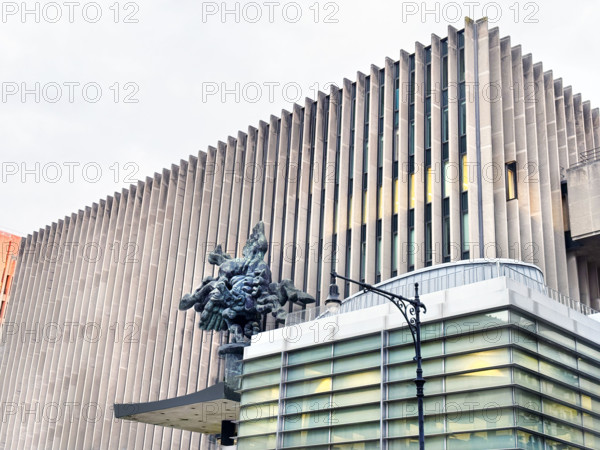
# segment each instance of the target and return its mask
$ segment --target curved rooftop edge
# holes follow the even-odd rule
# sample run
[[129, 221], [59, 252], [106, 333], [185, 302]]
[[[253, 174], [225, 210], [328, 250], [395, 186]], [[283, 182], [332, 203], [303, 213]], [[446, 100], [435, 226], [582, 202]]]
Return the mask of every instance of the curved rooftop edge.
[[[395, 294], [410, 298], [415, 297], [415, 283], [419, 283], [419, 294], [423, 295], [500, 277], [508, 277], [525, 285], [571, 308], [588, 315], [596, 313], [593, 309], [546, 286], [542, 270], [533, 264], [511, 259], [487, 259], [483, 258], [445, 263], [420, 269], [403, 274], [376, 284], [375, 286]], [[361, 290], [343, 301], [338, 314], [359, 310], [386, 303], [386, 299], [374, 293]], [[289, 313], [285, 325], [289, 326], [332, 315], [324, 306]]]

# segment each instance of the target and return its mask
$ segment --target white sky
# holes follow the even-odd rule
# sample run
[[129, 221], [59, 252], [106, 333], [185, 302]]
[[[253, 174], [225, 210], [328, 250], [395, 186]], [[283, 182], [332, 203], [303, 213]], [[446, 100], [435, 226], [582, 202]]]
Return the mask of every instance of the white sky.
[[[127, 186], [131, 180], [142, 179], [227, 137], [291, 108], [290, 99], [315, 98], [315, 88], [324, 89], [330, 81], [340, 85], [344, 77], [354, 80], [358, 70], [368, 73], [371, 63], [382, 67], [386, 56], [397, 59], [401, 48], [413, 52], [415, 40], [429, 45], [431, 33], [446, 37], [448, 24], [462, 29], [465, 14], [479, 19], [487, 11], [491, 27], [499, 25], [501, 37], [508, 35], [547, 70], [552, 69], [556, 79], [560, 77], [594, 107], [600, 105], [598, 34], [599, 0], [558, 1], [440, 2], [438, 12], [422, 17], [423, 8], [434, 10], [436, 2], [359, 1], [239, 2], [239, 17], [234, 13], [221, 18], [222, 5], [234, 10], [236, 2], [167, 1], [123, 2], [104, 1], [67, 3], [25, 1], [0, 3], [0, 153], [0, 197], [2, 201], [0, 229], [24, 236]], [[239, 82], [239, 102], [232, 93], [222, 101], [221, 88], [234, 89]], [[22, 16], [23, 5], [33, 11], [39, 4], [39, 24], [34, 13]], [[217, 95], [202, 95], [210, 88], [220, 89]], [[92, 104], [97, 86], [102, 91], [98, 101]], [[269, 99], [269, 83], [279, 83]], [[54, 104], [58, 86], [63, 96]], [[127, 94], [138, 103], [125, 103]], [[99, 10], [103, 17], [91, 24]], [[125, 24], [126, 16], [139, 22]], [[263, 17], [252, 24], [259, 10]], [[23, 88], [32, 91], [22, 98]], [[273, 22], [269, 17], [269, 8], [273, 9]], [[291, 23], [299, 11], [300, 20]]]

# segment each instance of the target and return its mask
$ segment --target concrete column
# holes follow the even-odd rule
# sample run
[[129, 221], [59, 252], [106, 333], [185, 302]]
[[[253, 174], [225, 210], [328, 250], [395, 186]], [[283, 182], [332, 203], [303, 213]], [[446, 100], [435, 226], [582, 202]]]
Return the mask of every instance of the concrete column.
[[369, 126], [367, 140], [368, 140], [367, 173], [367, 193], [366, 216], [366, 250], [365, 281], [370, 284], [375, 283], [376, 267], [376, 227], [378, 215], [377, 206], [377, 194], [378, 188], [377, 181], [378, 163], [377, 165], [378, 154], [378, 147], [379, 93], [380, 89], [379, 76], [379, 67], [371, 64], [370, 75], [370, 85]]
[[238, 232], [237, 239], [242, 249], [245, 244], [251, 229], [250, 227], [255, 225], [250, 225], [252, 216], [253, 206], [252, 202], [254, 189], [257, 187], [257, 179], [256, 169], [258, 165], [256, 159], [258, 133], [258, 129], [249, 126], [247, 135], [246, 152], [243, 173], [243, 185], [240, 212], [240, 224]]
[[415, 183], [415, 198], [414, 221], [416, 252], [414, 256], [414, 269], [417, 270], [425, 266], [425, 228], [424, 224], [425, 218], [425, 181], [426, 177], [425, 162], [424, 134], [425, 126], [425, 109], [424, 105], [425, 95], [425, 52], [423, 44], [415, 42], [415, 98], [414, 111], [415, 127], [414, 131], [415, 135], [414, 155]]
[[597, 311], [600, 311], [600, 293], [598, 273], [598, 266], [592, 263], [588, 263], [589, 290], [590, 294], [590, 306]]
[[317, 267], [320, 262], [319, 257], [321, 209], [322, 202], [321, 200], [323, 184], [323, 170], [325, 170], [324, 157], [324, 143], [323, 134], [325, 127], [325, 122], [328, 118], [324, 115], [324, 105], [326, 101], [326, 95], [319, 90], [318, 95], [316, 113], [316, 122], [314, 132], [314, 143], [313, 170], [312, 181], [309, 189], [312, 194], [311, 199], [311, 204], [308, 248], [305, 257], [308, 258], [307, 272], [307, 292], [312, 295], [317, 299], [317, 305], [321, 304], [318, 297], [318, 289], [319, 283]]
[[480, 258], [480, 244], [481, 246], [479, 215], [481, 206], [479, 201], [478, 166], [478, 160], [479, 160], [477, 144], [476, 101], [477, 92], [475, 88], [477, 82], [475, 68], [476, 46], [477, 33], [475, 23], [470, 19], [466, 18], [464, 31], [465, 53], [466, 110], [467, 161], [468, 181], [468, 212], [470, 252], [470, 259]]
[[[554, 226], [552, 189], [550, 177], [550, 172], [555, 170], [555, 162], [549, 155], [549, 139], [551, 139], [550, 145], [555, 144], [555, 137], [550, 137], [546, 114], [546, 96], [542, 63], [535, 63], [533, 67], [533, 75], [535, 100], [534, 105], [536, 137], [538, 157], [538, 165], [540, 197], [540, 208], [543, 236], [539, 248], [543, 248], [545, 273], [547, 284], [554, 289], [558, 289]], [[555, 187], [557, 195], [560, 195], [560, 187], [557, 183]]]
[[394, 61], [386, 57], [384, 72], [385, 70], [383, 129], [383, 147], [382, 151], [383, 157], [382, 166], [382, 190], [381, 199], [383, 211], [382, 217], [382, 221], [381, 268], [381, 280], [385, 280], [391, 278], [392, 268], [392, 249], [393, 243], [392, 226], [393, 206], [392, 202], [393, 196], [393, 149], [394, 131], [393, 127], [394, 103], [395, 88], [394, 83]]
[[577, 256], [573, 253], [569, 253], [567, 256], [567, 263], [569, 282], [569, 291], [568, 293], [570, 298], [577, 301], [580, 301], [580, 291], [579, 286]]
[[580, 296], [579, 301], [584, 304], [591, 306], [590, 297], [590, 281], [588, 271], [588, 267], [587, 258], [583, 257], [577, 257], [577, 262]]
[[568, 167], [570, 167], [577, 163], [579, 159], [578, 154], [578, 146], [576, 133], [574, 101], [571, 86], [563, 88], [565, 112], [568, 153]]
[[[333, 247], [334, 221], [335, 207], [336, 165], [337, 136], [338, 114], [338, 88], [332, 85], [329, 96], [329, 112], [328, 117], [323, 118], [329, 122], [327, 129], [328, 130], [327, 143], [327, 147], [323, 149], [326, 153], [326, 163], [323, 176], [325, 192], [321, 236], [322, 241], [321, 274], [321, 278], [318, 282], [320, 286], [320, 290], [321, 304], [323, 304], [328, 293], [328, 289], [330, 282], [330, 275], [332, 268], [332, 258], [336, 257]], [[338, 202], [337, 209], [340, 207]]]
[[399, 87], [400, 91], [399, 108], [398, 141], [398, 190], [396, 194], [398, 203], [398, 246], [397, 250], [398, 258], [398, 275], [406, 273], [408, 269], [408, 257], [407, 253], [408, 243], [407, 228], [408, 230], [408, 197], [409, 193], [408, 188], [409, 181], [408, 164], [409, 157], [408, 152], [409, 130], [409, 121], [408, 117], [410, 92], [409, 73], [409, 54], [405, 51], [400, 51], [399, 62]]
[[[518, 236], [518, 220], [517, 201], [507, 201], [505, 166], [506, 162], [515, 161], [516, 157], [514, 142], [514, 111], [510, 88], [512, 81], [509, 52], [501, 42], [498, 29], [494, 28], [489, 31], [489, 89], [483, 91], [483, 103], [489, 103], [491, 115], [491, 150], [492, 161], [489, 166], [482, 166], [483, 183], [493, 186], [494, 207], [495, 247], [495, 257], [504, 258], [510, 257], [511, 239]], [[486, 246], [485, 256], [489, 257]], [[504, 119], [507, 116], [506, 125]]]
[[587, 147], [584, 122], [585, 122], [584, 116], [583, 105], [583, 101], [580, 93], [573, 95], [573, 103], [575, 127], [575, 133], [577, 146], [576, 153], [576, 162], [580, 161], [582, 154], [586, 151]]
[[431, 41], [431, 122], [431, 144], [432, 194], [431, 205], [432, 215], [431, 219], [432, 227], [432, 265], [443, 263], [442, 236], [442, 189], [443, 183], [442, 150], [441, 135], [442, 131], [441, 106], [442, 99], [441, 84], [441, 65], [440, 38], [432, 34]]
[[[356, 85], [355, 128], [354, 151], [354, 166], [351, 206], [352, 213], [351, 222], [352, 233], [351, 234], [351, 249], [350, 278], [360, 281], [361, 245], [362, 205], [363, 189], [362, 185], [363, 181], [363, 143], [364, 127], [365, 95], [365, 75], [358, 71]], [[350, 283], [349, 294], [351, 295], [358, 292], [358, 286]]]
[[449, 199], [450, 211], [450, 253], [451, 261], [456, 261], [461, 260], [461, 208], [460, 201], [462, 180], [460, 176], [460, 167], [461, 165], [459, 143], [459, 118], [458, 114], [459, 106], [458, 71], [458, 41], [457, 30], [449, 25], [448, 30], [448, 86], [449, 130], [449, 172], [444, 176], [448, 177], [450, 189]]
[[[288, 163], [289, 167], [287, 185], [287, 195], [285, 200], [284, 227], [284, 237], [281, 244], [283, 248], [282, 273], [282, 279], [294, 279], [294, 274], [292, 271], [295, 254], [294, 249], [297, 237], [296, 234], [296, 209], [298, 198], [298, 186], [300, 182], [300, 165], [299, 156], [300, 150], [301, 120], [304, 113], [300, 105], [294, 104], [291, 119], [291, 140], [288, 158]], [[287, 305], [291, 308], [293, 305]]]
[[[338, 273], [345, 275], [347, 259], [347, 247], [351, 245], [351, 241], [347, 241], [347, 236], [349, 217], [350, 212], [348, 208], [348, 204], [350, 156], [350, 135], [352, 100], [351, 96], [352, 82], [347, 79], [343, 80], [341, 119], [341, 139], [339, 157], [339, 185], [338, 208], [337, 229], [333, 231], [337, 234], [336, 269]], [[344, 284], [339, 281], [340, 291], [343, 296], [344, 291], [343, 288]]]
[[[286, 111], [282, 111], [278, 147], [277, 164], [274, 171], [275, 177], [275, 190], [273, 202], [273, 220], [270, 247], [270, 263], [271, 273], [274, 281], [281, 281], [280, 273], [282, 269], [285, 243], [284, 242], [285, 223], [286, 219], [285, 215], [288, 202], [290, 177], [288, 156], [290, 149], [290, 135], [292, 123], [292, 117], [290, 113]], [[296, 165], [293, 169], [297, 169]]]
[[515, 89], [514, 98], [514, 118], [515, 146], [517, 166], [517, 176], [518, 210], [520, 229], [520, 247], [512, 249], [514, 254], [510, 257], [520, 260], [524, 260], [532, 262], [534, 249], [533, 234], [531, 218], [531, 214], [529, 186], [530, 182], [530, 167], [527, 152], [527, 136], [525, 110], [523, 66], [521, 48], [520, 46], [514, 46], [511, 51], [512, 65], [512, 75], [513, 85]]
[[266, 176], [266, 165], [267, 151], [266, 147], [268, 143], [268, 124], [260, 120], [258, 128], [258, 135], [256, 147], [254, 174], [254, 187], [252, 193], [252, 198], [249, 204], [250, 206], [250, 221], [248, 229], [248, 237], [251, 232], [253, 227], [261, 220], [262, 207], [263, 203], [263, 193]]
[[[500, 66], [502, 89], [503, 121], [502, 119], [503, 130], [504, 152], [505, 163], [508, 162], [517, 161], [515, 127], [515, 112], [513, 69], [511, 46], [511, 42], [509, 37], [500, 39], [501, 62]], [[501, 257], [515, 259], [520, 257], [520, 250], [522, 246], [520, 230], [521, 226], [519, 214], [519, 208], [523, 195], [519, 196], [519, 193], [517, 189], [517, 199], [506, 202], [507, 226], [507, 231], [508, 235], [506, 243], [507, 247], [502, 252]], [[504, 182], [504, 187], [506, 190], [506, 175], [503, 173], [501, 178]]]
[[552, 238], [554, 249], [553, 261], [556, 266], [556, 288], [563, 294], [568, 294], [568, 283], [566, 250], [564, 234], [564, 226], [562, 202], [562, 196], [560, 176], [560, 166], [558, 144], [558, 132], [554, 93], [554, 83], [552, 71], [544, 72], [545, 114], [546, 120], [548, 160], [548, 167], [550, 194], [550, 198], [547, 200], [550, 205], [551, 216], [550, 220], [552, 225], [549, 230], [552, 234]]
[[534, 75], [532, 58], [530, 54], [523, 57], [522, 61], [523, 67], [523, 75], [526, 143], [526, 155], [527, 161], [524, 166], [525, 172], [524, 187], [527, 191], [529, 196], [530, 215], [532, 234], [532, 239], [528, 245], [527, 242], [522, 250], [522, 260], [538, 265], [546, 276], [546, 263], [541, 193], [540, 161], [538, 153], [538, 141], [535, 111], [535, 93], [536, 87]]
[[[496, 232], [496, 218], [501, 217], [504, 229], [506, 221], [506, 201], [503, 199], [496, 205], [496, 191], [501, 189], [498, 181], [497, 170], [493, 170], [495, 158], [491, 147], [496, 144], [496, 154], [502, 154], [503, 146], [502, 140], [497, 137], [502, 134], [502, 126], [497, 123], [497, 132], [494, 137], [494, 128], [492, 122], [492, 107], [496, 108], [497, 112], [501, 111], [501, 99], [493, 104], [490, 100], [490, 92], [487, 88], [490, 84], [492, 75], [490, 66], [491, 50], [487, 18], [477, 20], [477, 33], [474, 37], [477, 41], [477, 58], [478, 86], [475, 93], [478, 99], [479, 117], [480, 163], [477, 176], [481, 179], [480, 185], [481, 193], [481, 205], [477, 197], [478, 214], [482, 217], [477, 217], [480, 226], [484, 228], [479, 232], [483, 239], [483, 243], [480, 239], [476, 240], [482, 248], [477, 256], [471, 252], [471, 256], [491, 258], [496, 258], [496, 244], [505, 245], [506, 234], [503, 229], [500, 242]], [[498, 65], [495, 65], [496, 73], [492, 76], [497, 77]], [[494, 51], [498, 53], [497, 43]]]
[[309, 226], [308, 209], [310, 182], [311, 164], [310, 146], [311, 112], [313, 101], [307, 98], [305, 102], [303, 133], [301, 156], [299, 160], [300, 168], [300, 179], [299, 198], [297, 224], [296, 249], [294, 281], [297, 288], [305, 290], [307, 286], [305, 282], [305, 259], [310, 256], [306, 254], [307, 250], [307, 230]]

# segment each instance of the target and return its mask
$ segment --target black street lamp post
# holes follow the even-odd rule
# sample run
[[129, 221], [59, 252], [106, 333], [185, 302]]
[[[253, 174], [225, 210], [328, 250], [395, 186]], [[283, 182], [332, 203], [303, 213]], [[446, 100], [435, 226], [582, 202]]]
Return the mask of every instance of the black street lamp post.
[[423, 404], [425, 379], [423, 378], [421, 348], [421, 329], [420, 314], [421, 308], [425, 314], [427, 309], [424, 304], [420, 302], [418, 291], [418, 283], [415, 283], [415, 295], [414, 299], [409, 299], [397, 294], [391, 293], [366, 283], [353, 280], [332, 272], [332, 281], [328, 297], [325, 303], [326, 307], [332, 312], [337, 312], [341, 304], [338, 288], [335, 279], [338, 278], [358, 285], [365, 291], [373, 292], [384, 297], [394, 304], [400, 311], [406, 320], [412, 336], [415, 349], [415, 355], [414, 359], [417, 365], [415, 382], [417, 394], [419, 437], [419, 449], [424, 450], [425, 446], [424, 441], [424, 419]]

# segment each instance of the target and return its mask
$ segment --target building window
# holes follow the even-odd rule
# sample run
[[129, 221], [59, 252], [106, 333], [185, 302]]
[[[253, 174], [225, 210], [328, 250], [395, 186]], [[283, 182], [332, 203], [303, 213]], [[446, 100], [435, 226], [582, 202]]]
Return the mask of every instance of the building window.
[[506, 190], [507, 200], [512, 200], [517, 198], [517, 194], [516, 171], [516, 162], [514, 161], [512, 162], [506, 163]]
[[416, 200], [415, 185], [415, 174], [411, 172], [409, 180], [409, 208], [412, 209], [415, 207]]

